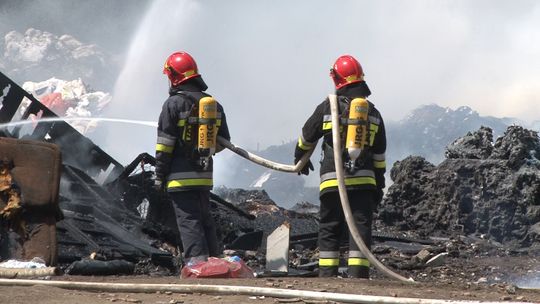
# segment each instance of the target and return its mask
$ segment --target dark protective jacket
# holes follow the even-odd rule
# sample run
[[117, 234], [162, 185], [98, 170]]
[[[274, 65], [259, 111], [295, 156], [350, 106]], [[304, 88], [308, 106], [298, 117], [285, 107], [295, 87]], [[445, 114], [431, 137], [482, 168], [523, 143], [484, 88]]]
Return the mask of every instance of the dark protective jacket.
[[[368, 146], [357, 161], [357, 170], [353, 172], [345, 171], [345, 183], [348, 189], [382, 190], [385, 186], [384, 174], [386, 169], [385, 155], [386, 147], [386, 139], [384, 123], [380, 113], [370, 101], [368, 116], [369, 124], [369, 135]], [[295, 150], [295, 158], [298, 159], [316, 143], [323, 136], [322, 150], [323, 154], [320, 171], [321, 180], [320, 187], [320, 196], [329, 191], [337, 191], [337, 181], [334, 163], [330, 103], [328, 98], [318, 105], [314, 112], [308, 119], [302, 128], [302, 132]], [[344, 147], [344, 132], [346, 128], [344, 123], [348, 117], [350, 101], [357, 97], [368, 97], [369, 91], [366, 84], [362, 82], [346, 86], [342, 89], [337, 91], [340, 118], [342, 144]], [[347, 160], [348, 156], [344, 150], [343, 161]]]
[[[203, 91], [206, 87], [194, 80], [170, 89], [170, 97], [164, 102], [158, 124], [158, 133], [156, 149], [156, 178], [164, 182], [168, 192], [190, 190], [210, 190], [213, 185], [212, 158], [206, 169], [199, 164], [199, 155], [196, 148], [198, 127], [196, 121], [198, 114], [198, 103], [201, 98], [211, 96]], [[223, 107], [218, 103], [216, 125], [218, 129], [218, 135], [230, 141], [229, 132]]]

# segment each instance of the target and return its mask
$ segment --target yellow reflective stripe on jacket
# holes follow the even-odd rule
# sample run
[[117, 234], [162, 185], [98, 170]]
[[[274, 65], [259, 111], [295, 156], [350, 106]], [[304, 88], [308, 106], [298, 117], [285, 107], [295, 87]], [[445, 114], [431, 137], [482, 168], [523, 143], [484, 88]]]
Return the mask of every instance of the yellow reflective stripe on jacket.
[[[332, 122], [323, 122], [322, 129], [323, 130], [331, 130], [332, 128]], [[343, 125], [340, 125], [340, 132], [344, 131], [343, 130]]]
[[306, 150], [307, 151], [311, 149], [312, 145], [313, 144], [305, 143], [303, 142], [302, 137], [299, 137], [298, 142], [298, 147], [303, 150]]
[[190, 187], [188, 186], [210, 186], [214, 185], [212, 179], [183, 179], [181, 180], [172, 180], [167, 183], [167, 188]]
[[188, 119], [191, 113], [191, 111], [184, 111], [179, 113], [179, 119], [177, 123], [178, 128], [179, 127], [182, 127], [186, 125]]
[[382, 169], [386, 168], [386, 162], [384, 161], [375, 161], [374, 159], [373, 163], [375, 168]]
[[368, 259], [362, 258], [349, 258], [348, 261], [348, 266], [364, 266], [369, 267], [370, 265], [370, 263]]
[[[354, 177], [350, 178], [345, 178], [345, 186], [363, 185], [367, 184], [376, 185], [376, 181], [375, 178], [371, 177]], [[330, 187], [337, 187], [338, 183], [337, 179], [330, 179], [323, 181], [320, 185], [320, 191]]]
[[319, 258], [319, 266], [339, 266], [339, 259], [337, 258]]
[[372, 155], [374, 167], [380, 169], [385, 169], [386, 167], [385, 157], [385, 153], [380, 153], [378, 154], [376, 153]]
[[375, 138], [376, 133], [378, 132], [379, 126], [375, 124], [371, 123], [370, 124], [370, 146], [373, 146]]
[[332, 123], [330, 122], [323, 122], [322, 126], [322, 130], [328, 130], [332, 129]]
[[173, 152], [174, 148], [173, 146], [169, 146], [162, 144], [156, 144], [156, 151], [160, 152], [171, 153]]

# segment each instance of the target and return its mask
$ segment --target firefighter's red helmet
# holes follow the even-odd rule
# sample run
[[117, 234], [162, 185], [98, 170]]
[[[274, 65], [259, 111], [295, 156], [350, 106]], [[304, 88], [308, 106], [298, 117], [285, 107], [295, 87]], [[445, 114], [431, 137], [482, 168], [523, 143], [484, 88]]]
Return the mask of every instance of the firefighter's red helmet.
[[349, 84], [364, 81], [364, 75], [363, 70], [360, 64], [353, 56], [347, 55], [343, 55], [338, 58], [335, 62], [333, 66], [330, 70], [330, 74], [335, 84], [335, 88], [338, 89]]
[[164, 65], [163, 73], [167, 75], [173, 87], [189, 79], [199, 76], [197, 65], [195, 61], [192, 56], [185, 52], [175, 52], [168, 57]]

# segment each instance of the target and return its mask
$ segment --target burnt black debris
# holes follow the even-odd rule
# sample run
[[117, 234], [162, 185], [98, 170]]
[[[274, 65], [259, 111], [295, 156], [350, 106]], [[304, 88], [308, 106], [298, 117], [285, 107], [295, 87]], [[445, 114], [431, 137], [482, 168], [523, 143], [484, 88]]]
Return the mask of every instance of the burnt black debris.
[[219, 196], [237, 205], [240, 209], [244, 210], [248, 213], [254, 215], [256, 219], [253, 223], [253, 228], [257, 230], [263, 230], [265, 237], [286, 221], [291, 224], [291, 236], [315, 233], [318, 231], [318, 220], [314, 215], [307, 213], [301, 213], [280, 207], [272, 200], [264, 190], [229, 189], [222, 186], [215, 191]]
[[439, 236], [474, 235], [519, 248], [532, 245], [540, 239], [540, 151], [540, 144], [537, 132], [525, 129], [519, 126], [510, 126], [503, 135], [493, 143], [491, 128], [483, 127], [456, 140], [447, 147], [446, 159], [436, 167], [421, 157], [410, 156], [396, 163], [391, 171], [391, 177], [394, 182], [389, 188], [385, 199], [379, 208], [378, 222], [389, 230], [400, 231], [413, 231], [421, 236]]
[[313, 204], [309, 202], [303, 201], [305, 202], [300, 202], [296, 204], [292, 207], [289, 209], [292, 211], [303, 214], [310, 214], [316, 216], [318, 216], [319, 210], [320, 209], [318, 205]]

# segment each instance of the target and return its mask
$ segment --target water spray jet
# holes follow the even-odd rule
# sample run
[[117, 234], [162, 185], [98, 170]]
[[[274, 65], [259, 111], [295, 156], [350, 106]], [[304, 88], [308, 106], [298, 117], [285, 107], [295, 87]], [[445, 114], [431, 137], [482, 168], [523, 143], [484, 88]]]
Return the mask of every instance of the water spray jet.
[[135, 124], [152, 127], [157, 127], [157, 122], [152, 121], [134, 120], [114, 118], [109, 118], [87, 117], [57, 117], [55, 118], [42, 118], [35, 120], [24, 120], [6, 123], [0, 124], [0, 128], [21, 126], [24, 125], [33, 124], [41, 122], [58, 122], [81, 121], [107, 122], [112, 122], [130, 124]]

